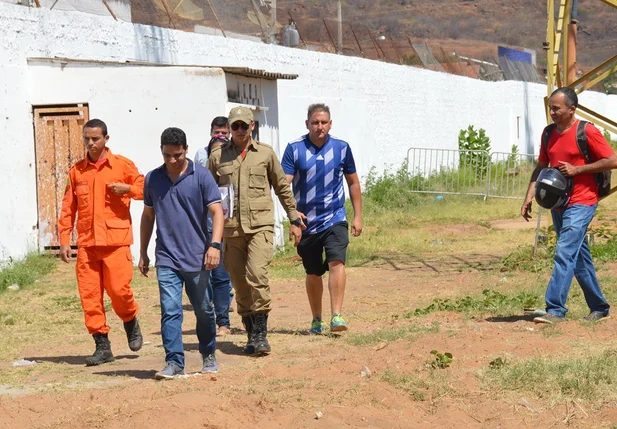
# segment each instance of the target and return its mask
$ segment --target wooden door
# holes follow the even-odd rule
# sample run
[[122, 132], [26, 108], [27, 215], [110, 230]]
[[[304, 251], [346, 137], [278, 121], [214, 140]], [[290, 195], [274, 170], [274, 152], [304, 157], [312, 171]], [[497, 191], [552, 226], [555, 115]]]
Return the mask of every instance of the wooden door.
[[[61, 212], [62, 201], [66, 187], [69, 168], [85, 156], [85, 149], [83, 143], [83, 127], [89, 117], [88, 107], [79, 105], [67, 107], [34, 107], [35, 146], [37, 177], [37, 184], [39, 247], [43, 249], [54, 250], [59, 248], [58, 220]], [[70, 241], [73, 247], [76, 243], [76, 234], [74, 230]]]

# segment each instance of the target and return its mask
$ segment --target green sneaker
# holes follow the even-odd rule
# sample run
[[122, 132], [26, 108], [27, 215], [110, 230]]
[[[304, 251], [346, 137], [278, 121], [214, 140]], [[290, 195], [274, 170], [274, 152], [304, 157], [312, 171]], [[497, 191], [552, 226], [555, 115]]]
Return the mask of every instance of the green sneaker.
[[310, 335], [322, 335], [326, 327], [324, 322], [319, 318], [315, 318], [311, 323], [311, 327], [308, 331]]
[[348, 329], [347, 324], [343, 317], [342, 317], [340, 313], [334, 313], [332, 317], [330, 325], [330, 329], [332, 332], [336, 332], [345, 331]]

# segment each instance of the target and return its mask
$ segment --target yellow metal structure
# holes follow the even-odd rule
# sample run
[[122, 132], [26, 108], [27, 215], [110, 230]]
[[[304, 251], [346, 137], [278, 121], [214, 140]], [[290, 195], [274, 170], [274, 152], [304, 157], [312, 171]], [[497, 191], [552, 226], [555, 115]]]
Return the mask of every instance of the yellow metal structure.
[[[547, 39], [545, 46], [547, 53], [547, 96], [545, 100], [547, 122], [551, 122], [547, 104], [548, 98], [552, 92], [563, 84], [574, 89], [577, 95], [605, 79], [613, 73], [617, 72], [617, 54], [613, 56], [579, 78], [572, 82], [568, 81], [569, 69], [572, 65], [571, 58], [575, 54], [568, 49], [568, 40], [570, 28], [572, 5], [572, 0], [559, 0], [559, 8], [556, 21], [555, 17], [555, 0], [547, 0], [547, 13], [548, 17], [547, 32]], [[598, 113], [591, 109], [579, 104], [577, 112], [578, 116], [590, 121], [603, 128], [617, 135], [617, 122]], [[608, 5], [617, 8], [617, 0], [598, 0]], [[561, 75], [563, 70], [563, 78]]]
[[[545, 46], [547, 53], [547, 94], [545, 101], [547, 123], [550, 123], [550, 116], [548, 108], [548, 98], [552, 92], [563, 84], [574, 89], [578, 95], [617, 71], [617, 54], [613, 56], [579, 78], [571, 82], [568, 79], [570, 67], [575, 67], [574, 59], [576, 53], [571, 52], [568, 47], [571, 18], [572, 8], [572, 0], [559, 0], [559, 9], [556, 23], [555, 19], [555, 0], [547, 0], [547, 14], [548, 18], [547, 31], [547, 39]], [[577, 115], [617, 135], [617, 122], [600, 114], [589, 108], [579, 103], [577, 111]], [[617, 8], [617, 0], [599, 0], [608, 5]], [[617, 185], [611, 189], [609, 195], [617, 192]], [[560, 73], [563, 69], [563, 79]], [[577, 29], [574, 24], [573, 29]]]

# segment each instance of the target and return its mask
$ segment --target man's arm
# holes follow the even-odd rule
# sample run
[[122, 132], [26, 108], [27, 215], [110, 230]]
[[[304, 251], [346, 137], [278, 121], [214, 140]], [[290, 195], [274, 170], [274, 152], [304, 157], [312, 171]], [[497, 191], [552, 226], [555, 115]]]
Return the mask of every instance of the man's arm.
[[107, 186], [115, 195], [127, 195], [131, 198], [137, 200], [143, 200], [144, 176], [138, 170], [132, 161], [124, 158], [125, 164], [123, 182], [116, 182], [108, 183]]
[[356, 172], [351, 174], [344, 174], [349, 188], [350, 197], [354, 211], [354, 216], [351, 227], [352, 236], [359, 236], [362, 232], [363, 228], [362, 209], [362, 200], [360, 180]]
[[607, 158], [603, 158], [589, 164], [574, 166], [566, 162], [559, 161], [561, 165], [557, 168], [565, 175], [570, 176], [575, 176], [581, 174], [591, 174], [603, 172], [617, 168], [617, 155], [612, 155]]
[[218, 164], [217, 160], [219, 157], [220, 152], [221, 148], [218, 148], [213, 151], [208, 159], [206, 167], [207, 167], [218, 186], [219, 182], [219, 176], [217, 170]]
[[[269, 180], [281, 204], [285, 210], [291, 223], [290, 228], [290, 240], [293, 240], [295, 248], [299, 245], [302, 235], [302, 229], [306, 227], [297, 211], [296, 202], [292, 192], [289, 180], [276, 156], [272, 150], [268, 167], [268, 172]], [[300, 218], [300, 227], [294, 224]]]
[[72, 168], [68, 175], [65, 193], [62, 203], [61, 215], [58, 220], [58, 229], [60, 241], [60, 256], [63, 261], [67, 263], [69, 262], [71, 256], [70, 237], [73, 230], [77, 211], [77, 200], [73, 190], [73, 181]]
[[[209, 205], [208, 210], [212, 219], [212, 231], [211, 242], [221, 243], [223, 235], [224, 223], [224, 216], [221, 202], [217, 202]], [[206, 252], [205, 265], [206, 270], [212, 270], [219, 265], [220, 261], [221, 250], [217, 249], [213, 247], [209, 247]]]
[[140, 228], [140, 258], [138, 266], [141, 273], [146, 277], [149, 270], [150, 261], [147, 253], [153, 230], [155, 219], [155, 212], [153, 207], [144, 206], [141, 219]]
[[549, 162], [541, 162], [539, 161], [536, 166], [532, 174], [526, 195], [523, 203], [521, 207], [521, 216], [528, 222], [531, 218], [531, 214], [532, 202], [534, 198], [535, 194], [535, 190], [536, 182], [538, 176], [541, 170], [549, 166]]

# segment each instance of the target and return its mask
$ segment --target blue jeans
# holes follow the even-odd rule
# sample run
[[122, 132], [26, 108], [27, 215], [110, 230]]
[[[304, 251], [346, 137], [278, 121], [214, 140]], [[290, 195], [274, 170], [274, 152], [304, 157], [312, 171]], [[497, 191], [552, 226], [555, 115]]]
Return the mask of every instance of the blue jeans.
[[210, 282], [213, 293], [213, 302], [216, 319], [216, 325], [220, 327], [230, 327], [229, 311], [231, 302], [233, 295], [231, 292], [232, 288], [230, 277], [223, 264], [221, 251], [220, 264], [215, 269], [210, 271]]
[[576, 278], [584, 294], [586, 302], [592, 312], [608, 313], [610, 307], [603, 295], [597, 278], [590, 251], [586, 238], [587, 229], [595, 213], [597, 205], [590, 206], [575, 204], [562, 210], [552, 210], [553, 225], [557, 235], [557, 243], [554, 258], [554, 269], [546, 291], [546, 311], [560, 317], [565, 317], [567, 311], [566, 304], [569, 290], [573, 277]]
[[216, 347], [214, 314], [211, 302], [212, 291], [209, 281], [209, 271], [188, 272], [180, 271], [167, 267], [160, 266], [156, 268], [160, 294], [161, 314], [161, 328], [163, 343], [166, 353], [166, 363], [172, 362], [184, 369], [184, 350], [182, 336], [183, 311], [182, 306], [182, 289], [184, 284], [186, 288], [186, 292], [194, 311], [197, 320], [196, 325], [196, 332], [199, 343], [199, 351], [204, 356], [214, 353]]
[[[229, 310], [233, 297], [233, 292], [230, 277], [223, 264], [222, 253], [221, 253], [220, 263], [215, 269], [210, 271], [210, 282], [213, 293], [213, 303], [215, 311], [216, 321], [216, 326], [230, 328]], [[211, 238], [212, 228], [212, 219], [208, 213], [207, 224], [207, 228]]]

